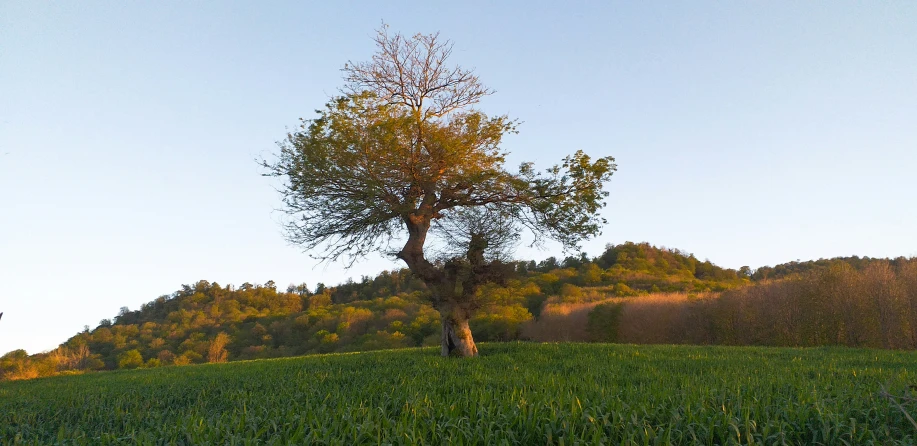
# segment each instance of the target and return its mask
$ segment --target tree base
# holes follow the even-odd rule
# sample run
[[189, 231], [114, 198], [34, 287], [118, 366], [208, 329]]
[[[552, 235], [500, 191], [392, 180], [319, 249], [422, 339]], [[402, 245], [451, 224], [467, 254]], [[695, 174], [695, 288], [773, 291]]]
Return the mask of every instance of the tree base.
[[474, 357], [478, 356], [478, 351], [472, 336], [469, 326], [467, 318], [458, 318], [451, 316], [445, 316], [441, 317], [442, 327], [441, 352], [442, 357], [452, 356], [461, 357]]

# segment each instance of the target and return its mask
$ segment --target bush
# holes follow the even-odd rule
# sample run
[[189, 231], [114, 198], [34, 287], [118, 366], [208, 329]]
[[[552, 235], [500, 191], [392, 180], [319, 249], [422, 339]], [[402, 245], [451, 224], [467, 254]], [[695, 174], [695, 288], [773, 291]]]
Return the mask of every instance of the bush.
[[592, 341], [599, 342], [616, 342], [618, 338], [618, 333], [623, 305], [622, 303], [605, 303], [597, 305], [589, 312], [587, 322], [587, 331]]
[[518, 304], [506, 307], [499, 307], [479, 314], [470, 321], [470, 325], [474, 338], [478, 341], [508, 341], [521, 339], [522, 325], [532, 319], [532, 314], [524, 307]]
[[138, 349], [133, 349], [121, 353], [117, 356], [118, 364], [118, 368], [123, 369], [132, 369], [137, 368], [143, 365], [144, 361], [142, 356]]
[[561, 302], [566, 303], [577, 303], [582, 302], [583, 298], [583, 293], [581, 288], [575, 285], [571, 284], [562, 284], [560, 292]]

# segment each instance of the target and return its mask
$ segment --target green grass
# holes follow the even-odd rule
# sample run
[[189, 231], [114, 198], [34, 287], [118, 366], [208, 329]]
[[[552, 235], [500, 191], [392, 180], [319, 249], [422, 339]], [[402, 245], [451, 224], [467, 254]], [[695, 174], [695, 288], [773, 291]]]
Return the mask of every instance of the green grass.
[[[917, 384], [917, 353], [833, 348], [806, 349], [515, 343], [480, 345], [482, 357], [470, 360], [439, 358], [437, 349], [412, 349], [101, 373], [0, 383], [0, 444], [113, 444], [568, 444], [916, 444], [917, 433], [901, 411], [877, 395], [883, 385], [900, 394], [909, 384]], [[912, 402], [907, 410], [917, 412]]]

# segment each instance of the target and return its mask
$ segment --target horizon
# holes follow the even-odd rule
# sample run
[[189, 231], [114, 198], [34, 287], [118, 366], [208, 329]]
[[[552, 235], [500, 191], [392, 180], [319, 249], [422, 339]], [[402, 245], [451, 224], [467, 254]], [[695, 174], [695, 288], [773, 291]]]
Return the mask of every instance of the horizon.
[[[917, 57], [917, 3], [873, 4], [741, 4], [643, 5], [622, 3], [562, 5], [521, 3], [444, 5], [416, 4], [399, 12], [381, 5], [233, 5], [202, 3], [52, 5], [10, 2], [0, 5], [0, 39], [9, 45], [0, 57], [0, 206], [0, 313], [0, 354], [21, 348], [33, 353], [52, 349], [84, 327], [203, 279], [224, 284], [258, 283], [337, 284], [405, 266], [378, 254], [347, 269], [340, 264], [321, 265], [285, 242], [278, 221], [279, 196], [254, 160], [276, 152], [275, 142], [343, 87], [340, 70], [347, 61], [363, 61], [373, 53], [372, 32], [384, 21], [403, 34], [439, 32], [456, 46], [451, 62], [474, 70], [484, 84], [497, 91], [482, 102], [481, 110], [522, 120], [519, 134], [506, 137], [507, 167], [531, 160], [542, 170], [580, 148], [593, 157], [614, 155], [619, 168], [609, 184], [604, 234], [582, 245], [590, 258], [625, 240], [675, 248], [730, 269], [848, 256], [879, 258], [917, 257], [917, 208], [912, 205], [917, 179], [910, 171], [917, 162]], [[535, 250], [522, 243], [515, 253], [519, 259], [563, 258], [558, 244]]]

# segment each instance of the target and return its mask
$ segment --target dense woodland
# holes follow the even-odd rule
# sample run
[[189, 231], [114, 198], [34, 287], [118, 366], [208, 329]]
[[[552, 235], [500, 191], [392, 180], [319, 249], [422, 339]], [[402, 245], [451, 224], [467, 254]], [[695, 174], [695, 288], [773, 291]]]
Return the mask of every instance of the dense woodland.
[[[598, 257], [577, 256], [511, 263], [515, 272], [505, 286], [487, 286], [479, 291], [487, 306], [470, 322], [477, 342], [514, 340], [805, 346], [842, 345], [887, 348], [917, 348], [917, 258], [875, 259], [854, 257], [782, 264], [774, 267], [725, 269], [681, 251], [628, 242], [610, 246]], [[0, 379], [25, 379], [62, 373], [217, 362], [309, 354], [438, 345], [441, 327], [439, 315], [424, 297], [428, 290], [407, 269], [390, 271], [335, 286], [298, 284], [279, 289], [274, 282], [225, 286], [203, 280], [147, 303], [137, 310], [121, 309], [117, 316], [75, 335], [53, 351], [31, 355], [20, 349], [0, 357]]]

